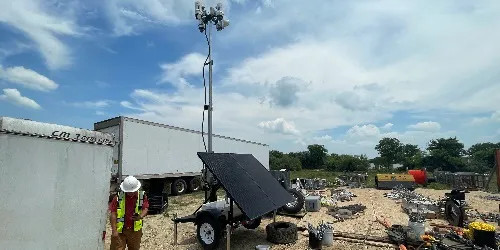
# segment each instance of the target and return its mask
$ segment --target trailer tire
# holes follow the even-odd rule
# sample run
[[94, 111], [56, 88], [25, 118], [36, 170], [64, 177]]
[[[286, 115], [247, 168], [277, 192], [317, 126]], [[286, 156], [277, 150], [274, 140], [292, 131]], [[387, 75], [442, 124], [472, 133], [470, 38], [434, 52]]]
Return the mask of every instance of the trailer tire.
[[261, 218], [260, 217], [253, 220], [243, 221], [242, 224], [246, 229], [254, 229], [258, 228], [261, 223]]
[[222, 232], [222, 228], [220, 222], [213, 217], [209, 215], [204, 215], [197, 219], [197, 238], [199, 242], [205, 250], [211, 250], [216, 248], [220, 240]]
[[267, 240], [270, 242], [277, 244], [285, 244], [294, 243], [298, 238], [297, 231], [297, 227], [295, 224], [288, 222], [275, 222], [267, 225], [266, 228]]
[[201, 179], [198, 177], [194, 177], [188, 181], [188, 185], [187, 187], [189, 192], [196, 192], [200, 190], [201, 190]]
[[186, 193], [187, 189], [187, 184], [185, 180], [178, 178], [180, 179], [176, 179], [172, 182], [172, 186], [171, 191], [173, 195], [180, 195]]
[[295, 201], [289, 203], [282, 207], [283, 211], [284, 211], [287, 213], [295, 214], [301, 211], [304, 205], [305, 201], [304, 195], [299, 191], [295, 189], [289, 189], [288, 191], [295, 199]]

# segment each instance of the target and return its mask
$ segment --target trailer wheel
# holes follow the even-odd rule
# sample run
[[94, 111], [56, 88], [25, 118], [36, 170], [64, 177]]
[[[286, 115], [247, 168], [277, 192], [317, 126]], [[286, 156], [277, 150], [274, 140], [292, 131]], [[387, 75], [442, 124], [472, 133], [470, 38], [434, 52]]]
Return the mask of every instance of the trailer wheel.
[[284, 244], [293, 243], [298, 239], [297, 232], [297, 227], [295, 224], [288, 222], [274, 222], [266, 226], [266, 230], [267, 238], [268, 241], [277, 244]]
[[199, 218], [197, 222], [197, 236], [198, 240], [202, 246], [206, 250], [211, 250], [216, 248], [219, 242], [220, 238], [222, 232], [220, 223], [216, 219], [208, 215], [206, 215]]
[[191, 192], [196, 192], [200, 190], [201, 188], [201, 179], [197, 177], [193, 177], [195, 178], [190, 179], [188, 183], [188, 191]]
[[288, 192], [293, 196], [295, 200], [292, 202], [285, 204], [286, 205], [282, 207], [285, 212], [295, 214], [301, 211], [304, 205], [305, 199], [302, 193], [295, 189], [289, 189]]
[[242, 224], [246, 229], [254, 229], [258, 228], [261, 223], [261, 218], [260, 217], [253, 220], [243, 221]]
[[184, 194], [187, 190], [187, 184], [185, 180], [178, 178], [180, 179], [175, 179], [172, 184], [172, 188], [171, 190], [173, 195], [179, 195]]

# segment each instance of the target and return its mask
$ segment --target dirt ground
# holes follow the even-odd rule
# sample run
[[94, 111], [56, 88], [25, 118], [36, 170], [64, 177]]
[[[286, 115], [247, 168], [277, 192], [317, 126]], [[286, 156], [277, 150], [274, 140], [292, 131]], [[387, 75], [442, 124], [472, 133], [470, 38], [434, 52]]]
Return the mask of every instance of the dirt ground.
[[[190, 215], [203, 201], [202, 193], [170, 197], [170, 205], [166, 214], [162, 215], [153, 215], [145, 217], [141, 249], [202, 249], [196, 240], [196, 229], [192, 223], [178, 225], [178, 246], [173, 245], [173, 228], [172, 215], [176, 213], [180, 216]], [[367, 188], [349, 190], [358, 196], [351, 201], [339, 203], [339, 206], [360, 203], [368, 207], [363, 214], [357, 218], [334, 224], [334, 230], [338, 232], [348, 232], [380, 236], [386, 236], [383, 226], [374, 221], [376, 217], [384, 217], [393, 224], [407, 225], [409, 217], [402, 211], [401, 206], [394, 201], [382, 195], [388, 191]], [[236, 229], [231, 236], [231, 249], [254, 249], [258, 245], [269, 245], [273, 249], [308, 249], [308, 235], [300, 232], [298, 240], [295, 244], [287, 245], [274, 245], [266, 240], [265, 226], [273, 221], [271, 219], [263, 219], [259, 228], [255, 230], [248, 230], [242, 227]], [[487, 212], [498, 213], [499, 202], [487, 200], [480, 197], [488, 193], [478, 191], [466, 194], [467, 203], [473, 208], [483, 213]], [[307, 227], [308, 222], [318, 225], [321, 221], [328, 222], [336, 221], [332, 216], [326, 214], [328, 208], [323, 208], [318, 212], [308, 213], [304, 218], [299, 219], [277, 216], [278, 221], [288, 221]], [[332, 247], [323, 247], [323, 249], [384, 249], [384, 248], [340, 241], [336, 241]], [[418, 192], [434, 199], [444, 197], [445, 190], [417, 189]], [[427, 230], [430, 230], [429, 223], [439, 223], [446, 224], [445, 220], [426, 220]], [[106, 242], [107, 249], [109, 249], [111, 232], [108, 222]], [[222, 240], [219, 249], [225, 249], [226, 240]]]

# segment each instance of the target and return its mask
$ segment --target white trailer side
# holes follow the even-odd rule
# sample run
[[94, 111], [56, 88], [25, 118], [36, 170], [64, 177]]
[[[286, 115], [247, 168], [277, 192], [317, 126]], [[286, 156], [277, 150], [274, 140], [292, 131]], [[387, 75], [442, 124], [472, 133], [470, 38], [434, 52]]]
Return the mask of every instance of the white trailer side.
[[113, 149], [111, 146], [114, 140], [111, 135], [98, 132], [51, 124], [10, 118], [0, 117], [0, 171], [1, 175], [0, 188], [2, 194], [0, 198], [0, 218], [3, 224], [0, 228], [0, 245], [2, 249], [104, 249], [103, 234], [107, 219], [107, 204], [109, 192], [109, 179]]
[[[116, 169], [115, 173], [125, 176], [133, 175], [142, 180], [168, 178], [172, 181], [176, 178], [181, 178], [189, 184], [190, 177], [201, 176], [202, 162], [197, 156], [197, 152], [205, 152], [201, 132], [172, 126], [125, 117], [117, 117], [94, 124], [94, 130], [113, 133], [119, 138], [119, 143], [115, 148]], [[221, 153], [243, 153], [252, 154], [269, 170], [269, 147], [265, 144], [227, 137], [214, 134], [214, 151]]]
[[[114, 155], [117, 156], [117, 165], [121, 165], [121, 171], [124, 176], [129, 175], [140, 176], [149, 175], [159, 177], [173, 177], [201, 173], [202, 163], [195, 153], [205, 151], [201, 134], [202, 132], [166, 125], [125, 117], [118, 117], [94, 124], [95, 130], [115, 134], [119, 141], [115, 149]], [[269, 145], [217, 135], [214, 135], [214, 151], [220, 153], [244, 153], [253, 154], [265, 167], [269, 169]]]

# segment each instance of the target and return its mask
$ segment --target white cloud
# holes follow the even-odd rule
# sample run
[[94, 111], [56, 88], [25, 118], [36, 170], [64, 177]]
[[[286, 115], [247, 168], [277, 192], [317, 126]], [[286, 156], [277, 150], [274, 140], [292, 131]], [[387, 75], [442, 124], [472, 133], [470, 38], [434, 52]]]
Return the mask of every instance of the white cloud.
[[295, 128], [295, 125], [291, 122], [286, 121], [284, 118], [277, 118], [277, 119], [269, 121], [263, 121], [258, 124], [259, 127], [266, 130], [271, 132], [285, 134], [298, 135], [299, 131]]
[[47, 65], [51, 69], [57, 69], [66, 67], [71, 64], [71, 51], [60, 39], [65, 36], [77, 36], [81, 35], [80, 29], [75, 22], [71, 12], [72, 8], [65, 4], [64, 8], [58, 8], [54, 5], [48, 6], [47, 2], [36, 0], [18, 0], [14, 1], [4, 1], [0, 10], [0, 21], [9, 25], [21, 31], [36, 44], [37, 49], [45, 60]]
[[367, 124], [369, 125], [361, 125], [363, 126], [356, 125], [349, 129], [346, 134], [350, 137], [360, 138], [361, 137], [377, 137], [380, 135], [380, 131], [378, 127], [372, 124]]
[[333, 138], [331, 136], [327, 135], [322, 135], [324, 136], [317, 137], [313, 137], [314, 140], [319, 141], [331, 141]]
[[0, 100], [3, 100], [11, 103], [15, 105], [24, 107], [32, 109], [37, 109], [35, 110], [41, 109], [41, 107], [38, 103], [31, 99], [27, 97], [21, 95], [21, 93], [16, 89], [3, 89], [4, 94], [0, 96]]
[[386, 130], [390, 130], [393, 126], [393, 124], [391, 123], [387, 123], [381, 127], [381, 129]]
[[[391, 0], [376, 2], [327, 2], [319, 9], [317, 4], [297, 1], [292, 4], [279, 0], [272, 3], [280, 8], [262, 5], [259, 13], [254, 13], [255, 7], [233, 19], [230, 27], [215, 37], [216, 44], [231, 44], [231, 48], [217, 49], [229, 54], [223, 61], [231, 66], [221, 74], [216, 74], [216, 90], [214, 116], [214, 126], [221, 133], [270, 143], [272, 147], [284, 150], [302, 150], [301, 143], [293, 144], [289, 136], [278, 133], [262, 134], [265, 130], [257, 126], [261, 121], [273, 122], [278, 116], [294, 122], [295, 128], [300, 131], [301, 142], [306, 142], [324, 131], [345, 126], [351, 127], [343, 145], [337, 147], [330, 145], [330, 151], [346, 149], [349, 153], [374, 152], [373, 147], [381, 136], [397, 136], [424, 145], [429, 137], [452, 135], [448, 128], [436, 130], [436, 126], [423, 126], [424, 131], [389, 132], [393, 128], [389, 125], [378, 127], [374, 125], [387, 120], [398, 121], [399, 116], [410, 113], [434, 114], [435, 110], [468, 114], [493, 112], [497, 101], [492, 93], [500, 93], [500, 78], [496, 71], [500, 57], [500, 16], [497, 15], [500, 5], [495, 2], [473, 2], [466, 5], [449, 2], [414, 2], [406, 4]], [[132, 94], [133, 106], [145, 110], [135, 115], [168, 122], [173, 121], [198, 129], [203, 101], [203, 90], [194, 87], [172, 93], [149, 90], [156, 95]], [[270, 94], [282, 78], [301, 79], [306, 85], [284, 97], [287, 105], [293, 99], [293, 109], [282, 105], [264, 105], [277, 102], [282, 96]], [[167, 82], [188, 83], [188, 76], [177, 74]], [[421, 118], [445, 123], [439, 118]], [[237, 51], [248, 46], [252, 52]], [[434, 4], [432, 9], [422, 12], [430, 4]], [[242, 60], [237, 57], [245, 54]]]
[[[170, 83], [176, 87], [179, 88], [189, 87], [190, 85], [186, 78], [190, 76], [197, 76], [201, 75], [203, 66], [206, 56], [198, 53], [190, 53], [181, 58], [180, 60], [174, 63], [166, 63], [159, 65], [163, 71], [160, 82], [163, 83]], [[205, 76], [208, 84], [208, 67], [207, 67]]]
[[111, 101], [109, 100], [98, 100], [96, 101], [92, 101], [76, 102], [72, 103], [73, 106], [83, 108], [97, 109], [107, 107], [111, 104]]
[[500, 111], [494, 111], [490, 116], [476, 117], [472, 118], [472, 119], [469, 123], [469, 125], [481, 125], [490, 123], [495, 122], [500, 122]]
[[30, 89], [42, 91], [49, 91], [54, 90], [58, 88], [58, 84], [52, 80], [30, 69], [27, 69], [22, 66], [11, 67], [3, 69], [0, 64], [0, 79], [10, 82], [18, 84]]
[[410, 125], [408, 127], [409, 129], [413, 129], [419, 131], [438, 131], [441, 129], [441, 125], [437, 122], [431, 121], [427, 121], [425, 122], [420, 122], [416, 124]]

